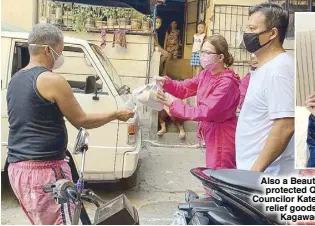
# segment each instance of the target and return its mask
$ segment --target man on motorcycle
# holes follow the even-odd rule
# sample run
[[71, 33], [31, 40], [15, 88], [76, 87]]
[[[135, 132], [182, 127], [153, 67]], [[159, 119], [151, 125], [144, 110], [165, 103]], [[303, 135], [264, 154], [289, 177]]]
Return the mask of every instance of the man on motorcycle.
[[247, 30], [243, 37], [246, 48], [250, 53], [254, 53], [258, 60], [258, 68], [251, 76], [250, 82], [239, 118], [236, 133], [236, 160], [238, 169], [250, 170], [275, 174], [288, 174], [294, 171], [294, 114], [295, 110], [294, 95], [295, 82], [294, 71], [294, 62], [292, 57], [283, 49], [283, 43], [286, 36], [289, 20], [288, 12], [276, 4], [270, 3], [263, 3], [250, 9], [249, 16], [249, 22]]
[[135, 114], [127, 109], [122, 109], [112, 112], [93, 114], [86, 114], [77, 101], [68, 82], [60, 75], [51, 71], [61, 67], [64, 61], [62, 53], [64, 47], [63, 32], [52, 24], [37, 24], [33, 26], [28, 38], [30, 61], [28, 65], [13, 75], [7, 91], [7, 101], [9, 122], [10, 126], [8, 146], [9, 179], [13, 190], [18, 199], [23, 210], [32, 224], [43, 225], [68, 224], [73, 214], [74, 207], [73, 202], [57, 206], [51, 194], [43, 192], [44, 185], [62, 178], [72, 179], [69, 165], [65, 160], [68, 140], [64, 117], [76, 128], [83, 127], [87, 129], [97, 128], [111, 121], [116, 120], [126, 121]]

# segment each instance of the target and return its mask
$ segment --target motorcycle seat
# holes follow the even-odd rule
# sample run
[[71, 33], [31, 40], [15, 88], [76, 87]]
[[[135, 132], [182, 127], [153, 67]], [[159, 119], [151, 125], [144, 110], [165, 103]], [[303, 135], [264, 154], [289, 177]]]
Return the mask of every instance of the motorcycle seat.
[[233, 169], [220, 169], [216, 170], [204, 168], [196, 168], [191, 171], [194, 175], [203, 177], [203, 179], [208, 180], [214, 179], [227, 184], [231, 186], [244, 188], [248, 190], [262, 191], [262, 186], [260, 185], [262, 176], [267, 176], [268, 174], [250, 171], [241, 170]]

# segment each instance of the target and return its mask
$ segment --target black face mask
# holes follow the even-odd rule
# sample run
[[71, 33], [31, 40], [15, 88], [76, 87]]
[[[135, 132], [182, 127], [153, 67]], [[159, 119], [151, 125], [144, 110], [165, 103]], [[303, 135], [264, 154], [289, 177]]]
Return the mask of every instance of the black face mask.
[[270, 40], [266, 43], [262, 45], [260, 44], [259, 40], [259, 36], [264, 33], [268, 31], [268, 30], [261, 32], [257, 34], [258, 33], [244, 33], [243, 35], [243, 39], [245, 44], [246, 50], [250, 52], [250, 53], [254, 53], [272, 41], [273, 40]]
[[254, 71], [258, 68], [256, 67], [251, 67], [251, 70]]

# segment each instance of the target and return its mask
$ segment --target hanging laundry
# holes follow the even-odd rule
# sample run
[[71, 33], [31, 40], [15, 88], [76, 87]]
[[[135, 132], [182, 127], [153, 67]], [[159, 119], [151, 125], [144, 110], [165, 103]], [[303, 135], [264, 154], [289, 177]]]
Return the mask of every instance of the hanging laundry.
[[102, 30], [101, 35], [101, 42], [100, 46], [101, 48], [105, 48], [106, 44], [106, 33], [107, 35], [106, 30]]
[[112, 45], [114, 48], [115, 44], [119, 44], [122, 47], [127, 49], [126, 34], [126, 32], [127, 31], [118, 29], [114, 31], [113, 41], [113, 45]]

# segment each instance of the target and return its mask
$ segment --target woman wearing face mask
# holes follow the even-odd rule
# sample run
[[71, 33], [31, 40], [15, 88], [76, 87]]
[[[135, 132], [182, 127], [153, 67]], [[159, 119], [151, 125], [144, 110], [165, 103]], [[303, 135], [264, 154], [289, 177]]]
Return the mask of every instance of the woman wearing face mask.
[[174, 81], [167, 77], [159, 77], [155, 79], [161, 83], [165, 91], [180, 99], [184, 99], [193, 96], [197, 95], [197, 106], [195, 107], [184, 104], [179, 100], [173, 101], [165, 96], [163, 92], [158, 92], [158, 100], [165, 105], [173, 116], [179, 118], [186, 120], [191, 120], [199, 122], [198, 132], [199, 142], [202, 137], [206, 144], [206, 167], [214, 169], [227, 168], [236, 168], [235, 157], [235, 134], [237, 119], [235, 113], [239, 102], [240, 94], [239, 87], [240, 79], [233, 70], [228, 68], [233, 64], [233, 57], [228, 51], [228, 44], [225, 38], [220, 35], [214, 35], [204, 42], [200, 54], [200, 59], [201, 65], [204, 69], [196, 77], [180, 82]]

